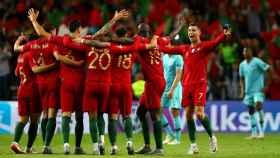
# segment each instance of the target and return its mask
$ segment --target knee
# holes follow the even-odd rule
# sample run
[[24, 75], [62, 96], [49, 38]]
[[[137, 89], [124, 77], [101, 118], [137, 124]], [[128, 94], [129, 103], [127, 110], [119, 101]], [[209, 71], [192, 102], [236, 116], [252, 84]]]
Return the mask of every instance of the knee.
[[140, 106], [137, 110], [137, 117], [141, 120], [139, 121], [143, 121], [145, 118], [146, 114], [145, 110], [141, 107]]
[[253, 106], [249, 106], [248, 109], [250, 115], [253, 115], [255, 112], [255, 108]]
[[97, 113], [95, 112], [90, 112], [88, 113], [89, 117], [89, 118], [94, 119], [92, 118], [97, 118]]
[[178, 109], [172, 109], [172, 113], [173, 117], [178, 117], [180, 112], [180, 110]]
[[259, 111], [262, 109], [262, 104], [259, 102], [257, 102], [256, 106], [256, 110]]
[[152, 121], [155, 122], [160, 120], [160, 110], [155, 110], [150, 112]]
[[19, 122], [26, 125], [28, 121], [28, 117], [26, 116], [22, 117], [20, 117], [20, 121]]
[[196, 113], [196, 117], [200, 120], [202, 120], [205, 116], [204, 112], [199, 111]]
[[110, 114], [109, 118], [113, 120], [117, 120], [118, 118], [118, 114]]

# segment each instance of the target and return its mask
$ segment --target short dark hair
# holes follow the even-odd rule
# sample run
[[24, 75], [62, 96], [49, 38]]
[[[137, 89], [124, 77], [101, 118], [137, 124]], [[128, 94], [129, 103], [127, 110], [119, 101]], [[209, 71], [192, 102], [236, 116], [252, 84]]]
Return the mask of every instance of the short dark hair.
[[80, 21], [76, 20], [72, 21], [71, 21], [69, 25], [69, 29], [71, 33], [75, 32], [81, 25]]

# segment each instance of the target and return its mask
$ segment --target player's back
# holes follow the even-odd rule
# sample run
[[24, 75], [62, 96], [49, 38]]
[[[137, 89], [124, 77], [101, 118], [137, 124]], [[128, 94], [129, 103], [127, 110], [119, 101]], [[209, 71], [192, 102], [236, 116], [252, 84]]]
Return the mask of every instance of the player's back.
[[129, 84], [131, 84], [131, 75], [132, 67], [135, 57], [135, 53], [133, 52], [129, 53], [124, 53], [126, 54], [120, 53], [112, 53], [112, 55], [111, 74], [112, 83]]
[[[144, 76], [144, 79], [147, 81], [153, 81], [164, 80], [163, 67], [162, 60], [162, 56], [161, 52], [157, 49], [151, 49], [153, 50], [149, 50], [141, 51], [137, 53], [137, 57], [141, 65]], [[136, 43], [142, 43], [146, 44], [150, 42], [150, 40], [144, 37], [138, 36], [137, 35], [134, 39]]]
[[91, 47], [91, 50], [87, 52], [87, 61], [86, 63], [88, 71], [87, 72], [87, 80], [90, 81], [98, 82], [102, 82], [106, 83], [111, 82], [111, 67], [112, 57], [110, 53], [110, 49], [108, 48], [101, 48]]

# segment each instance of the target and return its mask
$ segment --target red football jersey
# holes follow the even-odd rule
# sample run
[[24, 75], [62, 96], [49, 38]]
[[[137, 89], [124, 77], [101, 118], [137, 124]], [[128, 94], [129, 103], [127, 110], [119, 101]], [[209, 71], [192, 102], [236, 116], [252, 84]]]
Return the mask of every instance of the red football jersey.
[[121, 46], [123, 45], [113, 44], [111, 45], [110, 50], [112, 54], [112, 66], [111, 71], [112, 83], [129, 84], [131, 84], [131, 71], [132, 67], [135, 57], [135, 51], [137, 51], [136, 42], [135, 44], [126, 46], [126, 45]]
[[18, 58], [17, 59], [16, 75], [19, 76], [20, 80], [20, 85], [27, 84], [34, 81], [35, 77], [35, 76], [32, 71], [28, 61], [28, 56], [29, 56], [31, 52], [27, 52], [19, 54]]
[[[56, 61], [53, 55], [53, 52], [56, 50], [55, 45], [48, 42], [47, 39], [39, 39], [30, 42], [24, 45], [23, 52], [27, 51], [31, 51], [29, 61], [30, 66], [32, 67], [36, 66], [49, 65], [55, 63], [56, 63]], [[47, 71], [49, 72], [45, 72], [39, 73], [37, 75], [37, 81], [40, 82], [44, 82], [46, 81], [46, 77], [57, 77], [57, 71]]]
[[[85, 60], [85, 53], [82, 53], [79, 51], [71, 48], [70, 46], [73, 45], [72, 41], [70, 36], [66, 35], [64, 36], [51, 36], [49, 39], [50, 42], [56, 44], [57, 46], [57, 52], [62, 55], [72, 60], [78, 61]], [[75, 66], [69, 65], [65, 63], [61, 62], [60, 69], [60, 75], [62, 79], [70, 79], [74, 81], [75, 79], [79, 79], [83, 77], [84, 77], [84, 67], [82, 66]]]
[[[163, 70], [162, 59], [162, 53], [158, 50], [160, 49], [151, 49], [153, 50], [149, 50], [139, 51], [137, 55], [138, 55], [137, 58], [141, 65], [142, 71], [144, 75], [144, 79], [147, 81], [151, 81], [164, 80]], [[141, 44], [142, 43], [147, 44], [151, 41], [150, 40], [144, 37], [138, 36], [137, 35], [134, 39], [137, 44]]]
[[194, 46], [187, 45], [183, 45], [171, 47], [162, 47], [161, 49], [164, 53], [179, 54], [183, 55], [184, 59], [184, 68], [183, 81], [183, 85], [201, 83], [207, 83], [207, 71], [208, 57], [209, 53], [211, 53], [212, 49], [216, 47], [219, 43], [223, 41], [225, 37], [223, 33], [222, 33], [214, 39], [209, 41], [204, 41]]

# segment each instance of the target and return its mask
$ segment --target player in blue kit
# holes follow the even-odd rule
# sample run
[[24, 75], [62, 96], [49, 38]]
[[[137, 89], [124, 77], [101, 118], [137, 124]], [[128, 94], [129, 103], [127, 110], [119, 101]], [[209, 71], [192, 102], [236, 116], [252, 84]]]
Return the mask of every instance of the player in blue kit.
[[[250, 116], [251, 126], [251, 128], [252, 126], [250, 139], [260, 138], [264, 138], [264, 131], [263, 122], [264, 113], [262, 109], [262, 105], [264, 101], [265, 98], [264, 93], [264, 83], [265, 73], [270, 70], [270, 66], [257, 57], [253, 57], [253, 53], [251, 48], [244, 48], [243, 53], [245, 60], [240, 63], [240, 67], [239, 72], [241, 79], [240, 77], [241, 97], [243, 97], [244, 95], [243, 101], [248, 107]], [[259, 131], [259, 136], [258, 134]]]
[[163, 57], [164, 75], [166, 82], [166, 86], [163, 94], [161, 98], [161, 104], [163, 109], [171, 109], [172, 115], [173, 120], [175, 128], [175, 132], [174, 132], [169, 123], [164, 113], [161, 113], [161, 121], [163, 126], [167, 133], [166, 138], [163, 142], [165, 144], [172, 144], [170, 145], [180, 144], [181, 130], [181, 125], [180, 112], [182, 97], [182, 90], [181, 79], [183, 67], [183, 60], [182, 56], [178, 55], [171, 55], [165, 54]]

